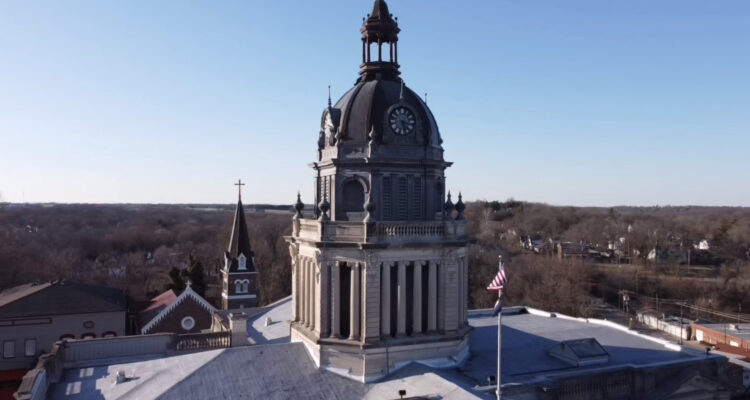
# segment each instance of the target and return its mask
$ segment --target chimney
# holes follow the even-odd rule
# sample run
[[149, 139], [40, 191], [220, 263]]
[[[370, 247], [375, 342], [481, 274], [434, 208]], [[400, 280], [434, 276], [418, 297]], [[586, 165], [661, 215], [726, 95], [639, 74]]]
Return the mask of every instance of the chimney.
[[229, 313], [229, 328], [231, 332], [231, 347], [245, 346], [249, 344], [247, 338], [247, 326], [248, 316], [243, 312], [238, 313]]

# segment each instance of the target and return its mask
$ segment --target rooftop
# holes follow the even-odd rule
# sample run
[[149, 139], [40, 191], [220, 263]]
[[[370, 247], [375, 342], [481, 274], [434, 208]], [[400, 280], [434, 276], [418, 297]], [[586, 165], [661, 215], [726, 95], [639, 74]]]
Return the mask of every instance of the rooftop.
[[726, 332], [727, 335], [732, 336], [736, 338], [745, 340], [750, 341], [750, 323], [697, 323], [694, 325], [699, 325], [715, 331], [722, 332]]
[[[318, 368], [303, 344], [289, 342], [289, 319], [291, 312], [291, 299], [285, 298], [255, 315], [248, 322], [248, 340], [256, 345], [183, 354], [112, 358], [68, 365], [59, 382], [49, 388], [48, 399], [143, 398], [176, 399], [193, 397], [206, 398], [286, 398], [304, 395], [308, 398], [346, 399], [355, 398], [397, 398], [398, 390], [407, 390], [407, 396], [429, 396], [447, 399], [492, 398], [491, 392], [478, 390], [496, 370], [497, 321], [488, 309], [469, 312], [471, 357], [461, 368], [441, 368], [427, 360], [406, 365], [379, 382], [365, 384], [340, 376], [337, 372]], [[586, 320], [519, 307], [503, 310], [503, 370], [502, 379], [504, 387], [529, 384], [573, 374], [589, 375], [596, 372], [703, 361], [721, 357], [681, 347], [673, 343], [635, 333], [622, 326], [603, 320]], [[551, 355], [549, 351], [560, 347], [562, 343], [569, 343], [583, 359], [592, 355], [601, 358], [595, 363], [573, 364]], [[118, 371], [123, 371], [128, 380], [121, 383], [115, 383]]]
[[87, 313], [126, 311], [126, 296], [122, 290], [96, 285], [65, 281], [54, 281], [42, 283], [31, 283], [10, 288], [0, 292], [0, 319], [9, 318]]

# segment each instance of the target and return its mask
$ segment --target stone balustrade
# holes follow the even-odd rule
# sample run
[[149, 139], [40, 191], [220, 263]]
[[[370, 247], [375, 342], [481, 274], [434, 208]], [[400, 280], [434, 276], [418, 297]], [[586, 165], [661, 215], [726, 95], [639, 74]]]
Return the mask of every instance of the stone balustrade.
[[428, 241], [433, 242], [436, 238], [447, 241], [460, 240], [466, 240], [466, 220], [427, 221], [393, 221], [366, 223], [362, 222], [338, 221], [322, 221], [310, 219], [300, 219], [299, 224], [299, 230], [295, 236], [303, 240], [316, 241], [330, 241], [368, 243], [395, 243]]

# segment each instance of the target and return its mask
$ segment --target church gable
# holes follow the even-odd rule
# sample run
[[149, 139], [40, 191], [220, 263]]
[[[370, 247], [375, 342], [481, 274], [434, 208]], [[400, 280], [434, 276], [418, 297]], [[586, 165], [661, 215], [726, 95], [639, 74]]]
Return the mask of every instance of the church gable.
[[212, 315], [215, 310], [213, 306], [200, 296], [188, 286], [182, 294], [171, 304], [165, 308], [141, 329], [141, 334], [146, 334], [162, 332], [183, 333], [196, 333], [211, 327]]

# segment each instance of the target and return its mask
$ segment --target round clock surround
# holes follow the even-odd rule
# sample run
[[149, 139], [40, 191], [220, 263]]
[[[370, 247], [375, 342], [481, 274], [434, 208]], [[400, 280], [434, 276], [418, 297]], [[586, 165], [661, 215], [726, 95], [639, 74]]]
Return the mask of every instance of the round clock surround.
[[392, 109], [388, 115], [388, 124], [391, 130], [398, 135], [405, 136], [413, 132], [416, 125], [416, 118], [413, 112], [408, 108], [404, 106], [398, 106]]

